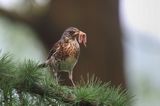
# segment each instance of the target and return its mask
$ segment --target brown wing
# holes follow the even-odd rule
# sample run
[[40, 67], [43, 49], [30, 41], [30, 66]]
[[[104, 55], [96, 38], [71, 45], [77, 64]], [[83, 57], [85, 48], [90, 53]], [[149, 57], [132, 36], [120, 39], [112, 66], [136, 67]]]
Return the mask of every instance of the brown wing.
[[58, 42], [54, 44], [52, 48], [49, 52], [49, 54], [47, 58], [47, 60], [51, 58], [51, 56], [57, 52], [59, 50], [60, 46], [60, 41], [58, 41]]

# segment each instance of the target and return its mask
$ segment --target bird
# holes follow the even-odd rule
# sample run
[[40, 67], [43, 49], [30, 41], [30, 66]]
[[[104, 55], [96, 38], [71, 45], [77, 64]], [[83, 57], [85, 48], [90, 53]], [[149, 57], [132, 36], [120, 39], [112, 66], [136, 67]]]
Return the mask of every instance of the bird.
[[75, 66], [76, 65], [79, 58], [80, 52], [80, 44], [83, 44], [86, 48], [87, 38], [86, 33], [85, 33], [77, 28], [75, 27], [68, 27], [63, 33], [61, 37], [53, 46], [49, 52], [49, 54], [47, 60], [43, 63], [38, 66], [41, 67], [49, 67], [52, 74], [55, 78], [57, 82], [58, 81], [57, 74], [59, 72], [68, 72], [69, 78], [73, 86], [75, 86], [75, 84], [73, 80], [73, 70]]

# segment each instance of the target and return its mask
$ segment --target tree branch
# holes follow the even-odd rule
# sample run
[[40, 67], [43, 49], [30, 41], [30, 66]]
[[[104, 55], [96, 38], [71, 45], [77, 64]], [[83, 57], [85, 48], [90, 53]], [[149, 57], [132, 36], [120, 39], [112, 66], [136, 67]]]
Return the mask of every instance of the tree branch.
[[[5, 100], [5, 105], [10, 104], [12, 104], [12, 102], [16, 102], [14, 104], [20, 105], [19, 103], [27, 105], [35, 105], [34, 103], [40, 104], [42, 99], [44, 103], [44, 105], [49, 104], [53, 105], [55, 104], [59, 105], [64, 104], [64, 105], [69, 104], [69, 106], [106, 106], [110, 105], [115, 106], [128, 106], [130, 102], [130, 98], [127, 92], [119, 87], [115, 88], [116, 87], [111, 87], [110, 83], [103, 83], [98, 79], [94, 76], [90, 77], [89, 74], [86, 82], [82, 77], [82, 80], [75, 86], [77, 87], [71, 88], [66, 86], [58, 85], [53, 77], [50, 76], [47, 72], [42, 74], [42, 70], [38, 67], [38, 63], [36, 63], [30, 60], [26, 61], [18, 66], [13, 63], [12, 62], [8, 55], [3, 55], [0, 59], [0, 90], [1, 90], [0, 95], [3, 99], [4, 102]], [[24, 98], [16, 99], [19, 97], [14, 95], [18, 93], [19, 92], [24, 94]], [[17, 93], [13, 90], [17, 89]], [[23, 99], [25, 101], [20, 101]], [[27, 95], [29, 95], [28, 97], [27, 99]], [[7, 76], [10, 75], [12, 76]], [[12, 98], [7, 98], [10, 97]]]

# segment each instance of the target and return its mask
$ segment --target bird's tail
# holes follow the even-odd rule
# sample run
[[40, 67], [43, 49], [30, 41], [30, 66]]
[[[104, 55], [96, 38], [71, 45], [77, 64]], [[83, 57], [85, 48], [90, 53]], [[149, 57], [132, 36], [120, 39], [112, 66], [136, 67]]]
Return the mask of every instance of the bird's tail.
[[46, 63], [41, 63], [43, 64], [39, 64], [38, 67], [39, 68], [44, 68], [48, 66]]

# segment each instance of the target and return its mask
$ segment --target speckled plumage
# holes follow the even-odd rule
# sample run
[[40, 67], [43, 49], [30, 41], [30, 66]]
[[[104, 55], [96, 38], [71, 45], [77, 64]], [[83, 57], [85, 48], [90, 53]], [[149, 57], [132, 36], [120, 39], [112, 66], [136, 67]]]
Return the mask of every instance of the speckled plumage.
[[[74, 27], [69, 27], [71, 28], [66, 29], [63, 34], [60, 40], [54, 44], [52, 48], [49, 53], [49, 55], [46, 62], [42, 65], [40, 66], [49, 66], [52, 73], [53, 74], [57, 77], [57, 72], [64, 71], [69, 73], [69, 77], [73, 85], [75, 86], [74, 81], [73, 83], [72, 75], [73, 69], [77, 62], [79, 57], [80, 52], [80, 48], [79, 43], [84, 43], [82, 44], [86, 45], [86, 34], [78, 29]], [[77, 40], [78, 38], [78, 42]]]
[[48, 58], [49, 62], [48, 60], [49, 65], [54, 66], [54, 68], [57, 68], [54, 70], [60, 71], [64, 71], [69, 72], [67, 71], [72, 71], [74, 67], [77, 62], [80, 52], [80, 48], [78, 43], [76, 39], [75, 40], [67, 41], [69, 42], [64, 42], [64, 41], [60, 39], [53, 47], [53, 49], [51, 49], [50, 54]]

